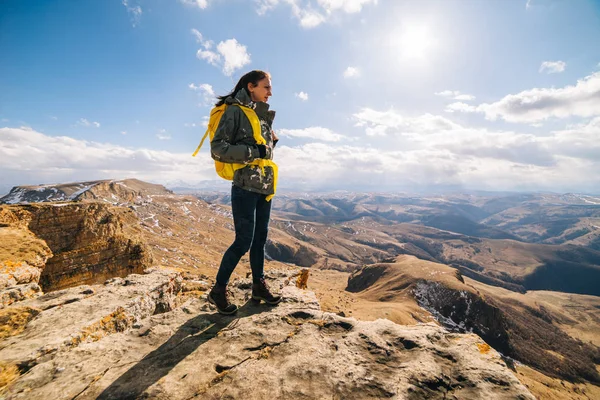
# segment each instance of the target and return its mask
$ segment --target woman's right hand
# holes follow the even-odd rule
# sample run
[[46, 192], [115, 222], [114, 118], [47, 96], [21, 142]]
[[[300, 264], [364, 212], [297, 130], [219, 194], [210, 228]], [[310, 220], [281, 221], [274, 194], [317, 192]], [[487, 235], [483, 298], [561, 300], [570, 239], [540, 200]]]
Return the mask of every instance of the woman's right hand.
[[267, 146], [262, 144], [258, 144], [255, 146], [257, 146], [259, 153], [259, 158], [267, 158]]

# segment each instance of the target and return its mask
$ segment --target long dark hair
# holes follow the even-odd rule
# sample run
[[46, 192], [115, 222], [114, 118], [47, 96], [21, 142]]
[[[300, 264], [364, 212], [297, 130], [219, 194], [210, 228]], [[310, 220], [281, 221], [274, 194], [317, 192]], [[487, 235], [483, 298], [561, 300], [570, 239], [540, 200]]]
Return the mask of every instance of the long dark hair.
[[270, 78], [270, 74], [267, 72], [259, 70], [254, 70], [249, 72], [242, 76], [233, 90], [229, 93], [225, 95], [221, 96], [217, 96], [218, 101], [214, 106], [218, 106], [222, 105], [229, 96], [235, 96], [238, 91], [243, 89], [247, 91], [248, 83], [251, 83], [256, 86], [260, 80], [266, 78]]

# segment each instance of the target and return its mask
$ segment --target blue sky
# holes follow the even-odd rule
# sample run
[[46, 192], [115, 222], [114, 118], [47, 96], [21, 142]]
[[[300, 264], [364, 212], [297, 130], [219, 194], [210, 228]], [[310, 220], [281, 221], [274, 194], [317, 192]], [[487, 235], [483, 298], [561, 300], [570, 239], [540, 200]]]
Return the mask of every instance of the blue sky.
[[274, 127], [281, 138], [275, 155], [281, 170], [281, 187], [306, 190], [362, 190], [366, 191], [474, 189], [531, 191], [536, 190], [600, 192], [600, 176], [600, 0], [452, 0], [428, 1], [370, 0], [160, 0], [49, 1], [4, 0], [0, 7], [0, 192], [14, 185], [131, 177], [167, 184], [181, 182], [192, 185], [217, 178], [206, 148], [195, 159], [190, 156], [203, 132], [213, 95], [228, 93], [241, 75], [251, 69], [266, 69], [273, 75], [273, 95], [270, 104], [278, 112]]

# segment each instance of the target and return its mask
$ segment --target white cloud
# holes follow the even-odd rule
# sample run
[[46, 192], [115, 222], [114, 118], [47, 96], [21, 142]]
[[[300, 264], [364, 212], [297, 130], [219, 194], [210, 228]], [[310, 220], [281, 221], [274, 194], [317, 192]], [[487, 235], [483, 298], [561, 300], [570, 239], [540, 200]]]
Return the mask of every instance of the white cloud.
[[167, 133], [168, 132], [164, 129], [160, 129], [156, 136], [159, 140], [169, 140], [171, 139], [171, 135]]
[[[363, 191], [408, 190], [442, 187], [457, 189], [517, 190], [532, 191], [537, 190], [590, 191], [598, 187], [600, 176], [594, 176], [589, 179], [583, 177], [589, 169], [600, 166], [600, 162], [560, 156], [556, 161], [536, 145], [528, 145], [526, 137], [497, 149], [492, 146], [484, 147], [446, 148], [434, 145], [402, 151], [389, 146], [385, 148], [312, 143], [297, 147], [280, 146], [277, 155], [280, 167], [280, 176], [285, 176], [285, 180], [279, 185], [293, 187], [297, 190], [305, 187], [324, 190], [342, 189]], [[540, 151], [539, 163], [523, 162], [523, 159], [531, 159], [530, 151]], [[319, 174], [306, 174], [307, 165]], [[480, 134], [482, 143], [486, 143], [486, 137]]]
[[455, 102], [446, 106], [446, 107], [444, 111], [449, 113], [456, 112], [477, 112], [477, 107], [461, 102]]
[[532, 0], [527, 0], [526, 3], [526, 10], [529, 10], [532, 6]]
[[295, 138], [308, 138], [317, 140], [321, 141], [332, 142], [338, 142], [342, 140], [347, 138], [343, 135], [335, 133], [328, 128], [320, 127], [310, 127], [303, 129], [281, 129], [277, 130], [278, 136], [283, 136]]
[[247, 51], [246, 46], [242, 45], [235, 39], [230, 39], [223, 42], [221, 42], [217, 45], [217, 49], [224, 59], [223, 71], [225, 75], [230, 76], [232, 75], [234, 71], [243, 67], [251, 62], [250, 54]]
[[3, 117], [2, 122], [9, 122], [9, 119], [4, 118]]
[[280, 0], [255, 0], [258, 5], [257, 12], [259, 15], [263, 15], [267, 12], [276, 7], [280, 2]]
[[201, 33], [198, 30], [193, 28], [192, 30], [191, 28], [191, 32], [196, 38], [197, 43], [203, 43], [203, 37]]
[[31, 130], [11, 128], [0, 128], [0, 181], [9, 185], [67, 182], [100, 179], [110, 179], [136, 178], [149, 181], [162, 182], [179, 179], [187, 179], [195, 181], [199, 179], [215, 179], [214, 163], [210, 157], [191, 157], [189, 153], [176, 153], [142, 148], [134, 149], [111, 144], [80, 140], [64, 136], [50, 136]]
[[304, 7], [300, 6], [294, 1], [288, 1], [292, 8], [293, 15], [297, 18], [299, 22], [301, 27], [308, 29], [313, 28], [325, 22], [326, 17], [318, 11], [314, 10], [312, 6], [308, 5]]
[[99, 128], [101, 126], [99, 122], [93, 121], [88, 121], [88, 120], [84, 118], [80, 118], [76, 123], [76, 126], [90, 127], [94, 126], [93, 127]]
[[539, 69], [540, 74], [541, 73], [546, 72], [547, 74], [558, 73], [563, 72], [564, 71], [566, 67], [566, 63], [562, 61], [543, 61]]
[[201, 9], [205, 9], [207, 8], [209, 4], [209, 0], [180, 0], [181, 3], [189, 6], [193, 6], [197, 7]]
[[223, 72], [226, 76], [231, 76], [237, 70], [243, 67], [251, 62], [251, 58], [246, 46], [239, 43], [235, 38], [220, 42], [217, 46], [216, 51], [212, 51], [213, 42], [209, 40], [205, 40], [202, 34], [197, 29], [192, 29], [191, 32], [196, 38], [197, 42], [201, 44], [205, 48], [197, 50], [197, 59], [205, 60], [210, 64], [216, 66], [221, 67]]
[[191, 83], [188, 87], [194, 91], [198, 91], [202, 98], [201, 106], [206, 106], [211, 105], [215, 102], [216, 94], [213, 89], [211, 85], [206, 83], [197, 85]]
[[205, 128], [208, 126], [209, 116], [203, 116], [202, 119], [202, 121], [198, 123], [184, 123], [184, 127], [189, 128], [203, 127]]
[[434, 93], [435, 95], [445, 97], [452, 97], [456, 95], [459, 95], [460, 93], [459, 91], [455, 91], [445, 90], [446, 91], [438, 92]]
[[299, 98], [299, 99], [303, 101], [307, 101], [309, 98], [308, 94], [302, 91], [298, 93], [295, 93], [295, 96]]
[[339, 12], [344, 12], [349, 14], [360, 12], [365, 5], [371, 4], [376, 5], [378, 0], [318, 0], [316, 8], [313, 1], [306, 0], [255, 0], [258, 5], [257, 12], [260, 16], [281, 4], [285, 4], [291, 7], [292, 15], [298, 20], [301, 27], [308, 29], [318, 26], [325, 22]]
[[[365, 108], [360, 112], [364, 127], [381, 126], [385, 128], [386, 137], [369, 137], [366, 144], [355, 140], [351, 146], [343, 136], [338, 140], [324, 140], [337, 135], [324, 128], [314, 127], [303, 130], [278, 130], [282, 136], [321, 140], [293, 147], [282, 141], [276, 150], [281, 179], [279, 187], [293, 187], [297, 190], [309, 188], [329, 190], [338, 189], [370, 191], [425, 189], [432, 186], [457, 189], [521, 190], [530, 191], [538, 190], [596, 192], [600, 184], [600, 174], [590, 173], [600, 169], [600, 117], [542, 136], [514, 132], [467, 128], [439, 116], [427, 114], [416, 117], [406, 117], [394, 111], [381, 111]], [[179, 179], [194, 182], [203, 179], [216, 179], [213, 161], [207, 153], [193, 159], [189, 153], [175, 153], [80, 140], [62, 136], [48, 136], [30, 129], [0, 128], [0, 181], [10, 185], [115, 178], [134, 178], [161, 183]]]
[[51, 119], [54, 120], [58, 120], [58, 117], [54, 116], [50, 116]]
[[355, 78], [360, 76], [360, 71], [358, 68], [354, 67], [347, 67], [343, 74], [344, 78]]
[[329, 13], [339, 10], [345, 11], [347, 13], [357, 13], [361, 11], [363, 6], [369, 4], [377, 4], [377, 0], [318, 0], [318, 3]]
[[127, 10], [127, 11], [131, 16], [131, 22], [133, 27], [136, 27], [140, 22], [142, 14], [142, 9], [139, 5], [133, 6], [131, 4], [131, 0], [122, 0], [122, 4], [124, 5]]
[[453, 98], [457, 100], [467, 101], [471, 101], [475, 99], [475, 96], [466, 94], [462, 94], [457, 96]]
[[121, 131], [122, 136], [123, 135], [126, 135], [127, 133], [127, 131]]
[[553, 152], [571, 157], [585, 159], [596, 162], [600, 161], [600, 117], [596, 117], [589, 122], [575, 125], [559, 131], [553, 132], [553, 137], [546, 139]]
[[212, 51], [199, 49], [197, 52], [197, 58], [204, 60], [205, 60], [210, 64], [214, 66], [218, 66], [221, 62], [221, 58], [220, 55]]
[[356, 126], [365, 127], [365, 131], [368, 136], [385, 136], [389, 134], [400, 134], [410, 136], [416, 134], [426, 134], [459, 129], [460, 126], [449, 120], [443, 117], [430, 114], [426, 114], [416, 117], [406, 117], [392, 109], [385, 111], [377, 111], [370, 108], [364, 108], [353, 115], [356, 121]]
[[447, 98], [451, 98], [455, 100], [468, 101], [474, 100], [475, 96], [467, 94], [463, 94], [462, 95], [460, 91], [456, 91], [446, 90], [445, 91], [433, 93], [437, 96], [445, 97]]
[[485, 113], [486, 118], [493, 120], [500, 118], [510, 122], [534, 123], [552, 118], [565, 118], [573, 116], [582, 117], [591, 117], [600, 115], [600, 71], [577, 81], [576, 85], [559, 88], [536, 88], [512, 95], [508, 95], [493, 104], [482, 104], [477, 107], [477, 111]]

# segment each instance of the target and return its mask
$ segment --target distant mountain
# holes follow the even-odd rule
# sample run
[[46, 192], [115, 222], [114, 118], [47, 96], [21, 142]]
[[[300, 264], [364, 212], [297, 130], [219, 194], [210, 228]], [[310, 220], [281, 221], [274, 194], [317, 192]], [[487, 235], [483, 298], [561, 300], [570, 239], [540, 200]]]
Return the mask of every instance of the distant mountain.
[[586, 247], [570, 245], [550, 245], [519, 242], [513, 240], [478, 238], [411, 224], [395, 224], [381, 227], [382, 231], [399, 242], [409, 244], [404, 246], [405, 254], [411, 254], [423, 259], [436, 261], [455, 267], [465, 275], [482, 282], [516, 291], [535, 290], [551, 290], [585, 294], [600, 295], [600, 252]]
[[171, 190], [175, 193], [180, 194], [187, 194], [199, 192], [210, 191], [217, 191], [221, 193], [229, 192], [231, 187], [231, 183], [222, 179], [215, 179], [213, 180], [209, 180], [199, 181], [195, 183], [191, 183], [180, 180], [170, 181], [164, 184], [165, 187]]
[[[321, 259], [320, 266], [327, 260], [327, 268], [350, 271], [364, 265], [401, 254], [411, 254], [423, 259], [451, 265], [473, 279], [519, 292], [530, 290], [555, 290], [576, 293], [600, 295], [600, 211], [600, 197], [570, 194], [510, 194], [503, 196], [478, 196], [470, 194], [459, 194], [439, 196], [421, 196], [393, 194], [336, 192], [331, 194], [318, 195], [307, 193], [278, 195], [273, 201], [276, 219], [272, 225], [292, 236], [298, 243], [292, 253], [296, 254], [300, 247], [309, 248], [317, 256], [298, 258], [274, 248], [270, 251], [276, 259], [303, 264]], [[228, 204], [230, 195], [221, 193], [203, 193], [195, 195], [207, 201]]]
[[[417, 196], [397, 194], [380, 194], [339, 193], [326, 195], [316, 195], [302, 194], [277, 196], [273, 208], [291, 219], [328, 223], [340, 223], [364, 217], [371, 217], [383, 223], [395, 223], [404, 222], [422, 225], [481, 238], [498, 239], [510, 239], [534, 243], [582, 245], [600, 251], [600, 196], [577, 194], [511, 194], [507, 196], [478, 196], [466, 194], [431, 196]], [[225, 196], [212, 196], [210, 202], [229, 201]]]
[[[554, 244], [567, 243], [593, 246], [600, 233], [600, 198], [584, 195], [560, 195], [530, 194], [512, 195], [505, 197], [485, 197], [470, 195], [418, 196], [395, 194], [371, 194], [342, 192], [323, 195], [307, 194], [288, 194], [278, 195], [274, 201], [274, 209], [291, 219], [327, 223], [340, 223], [364, 217], [369, 217], [394, 223], [403, 222], [414, 223], [477, 237], [495, 239], [510, 239], [530, 242]], [[229, 204], [229, 193], [201, 192], [192, 194], [206, 201]], [[599, 204], [593, 204], [597, 200]]]
[[135, 179], [126, 179], [124, 180], [103, 180], [57, 184], [19, 186], [13, 187], [9, 193], [0, 199], [0, 204], [22, 204], [43, 202], [64, 201], [98, 200], [110, 203], [116, 203], [126, 201], [131, 201], [140, 196], [145, 196], [171, 194], [173, 193], [161, 185], [148, 183]]
[[[551, 198], [541, 197], [531, 199], [517, 204], [513, 204], [483, 219], [481, 223], [507, 231], [517, 236], [522, 240], [530, 242], [556, 244], [565, 243], [589, 246], [600, 250], [600, 246], [594, 247], [593, 243], [600, 238], [600, 198], [585, 196], [556, 196]], [[593, 203], [598, 198], [598, 204]], [[563, 202], [566, 198], [570, 202]]]
[[[338, 192], [324, 196], [307, 193], [292, 195], [278, 195], [274, 200], [274, 210], [266, 256], [271, 259], [300, 266], [352, 271], [366, 264], [376, 263], [401, 254], [409, 254], [427, 260], [448, 264], [475, 280], [521, 292], [532, 289], [600, 295], [600, 256], [592, 239], [585, 248], [567, 240], [574, 227], [586, 224], [588, 230], [585, 236], [591, 239], [600, 237], [600, 221], [594, 222], [600, 206], [585, 202], [594, 200], [589, 196], [533, 194], [501, 197], [484, 197], [471, 195], [431, 196], [420, 197], [412, 195]], [[69, 199], [80, 201], [93, 200], [115, 204], [133, 204], [142, 221], [160, 221], [160, 226], [171, 226], [168, 230], [157, 230], [154, 244], [159, 247], [165, 233], [181, 244], [189, 234], [180, 230], [184, 227], [194, 232], [194, 220], [213, 219], [203, 211], [203, 202], [186, 200], [161, 186], [134, 180], [113, 181], [106, 180], [57, 185], [15, 187], [2, 202], [33, 202]], [[566, 243], [560, 246], [525, 242], [521, 229], [543, 228], [543, 224], [562, 219], [572, 221], [554, 232], [554, 241]], [[195, 194], [207, 202], [229, 204], [229, 193], [212, 191]], [[221, 222], [226, 229], [218, 235], [223, 246], [227, 245], [226, 233], [230, 232], [232, 220]], [[190, 213], [192, 204], [200, 214]], [[517, 219], [519, 209], [526, 217]], [[195, 248], [192, 241], [184, 247]], [[150, 223], [147, 228], [153, 232], [155, 228]], [[217, 205], [209, 204], [207, 212]]]

